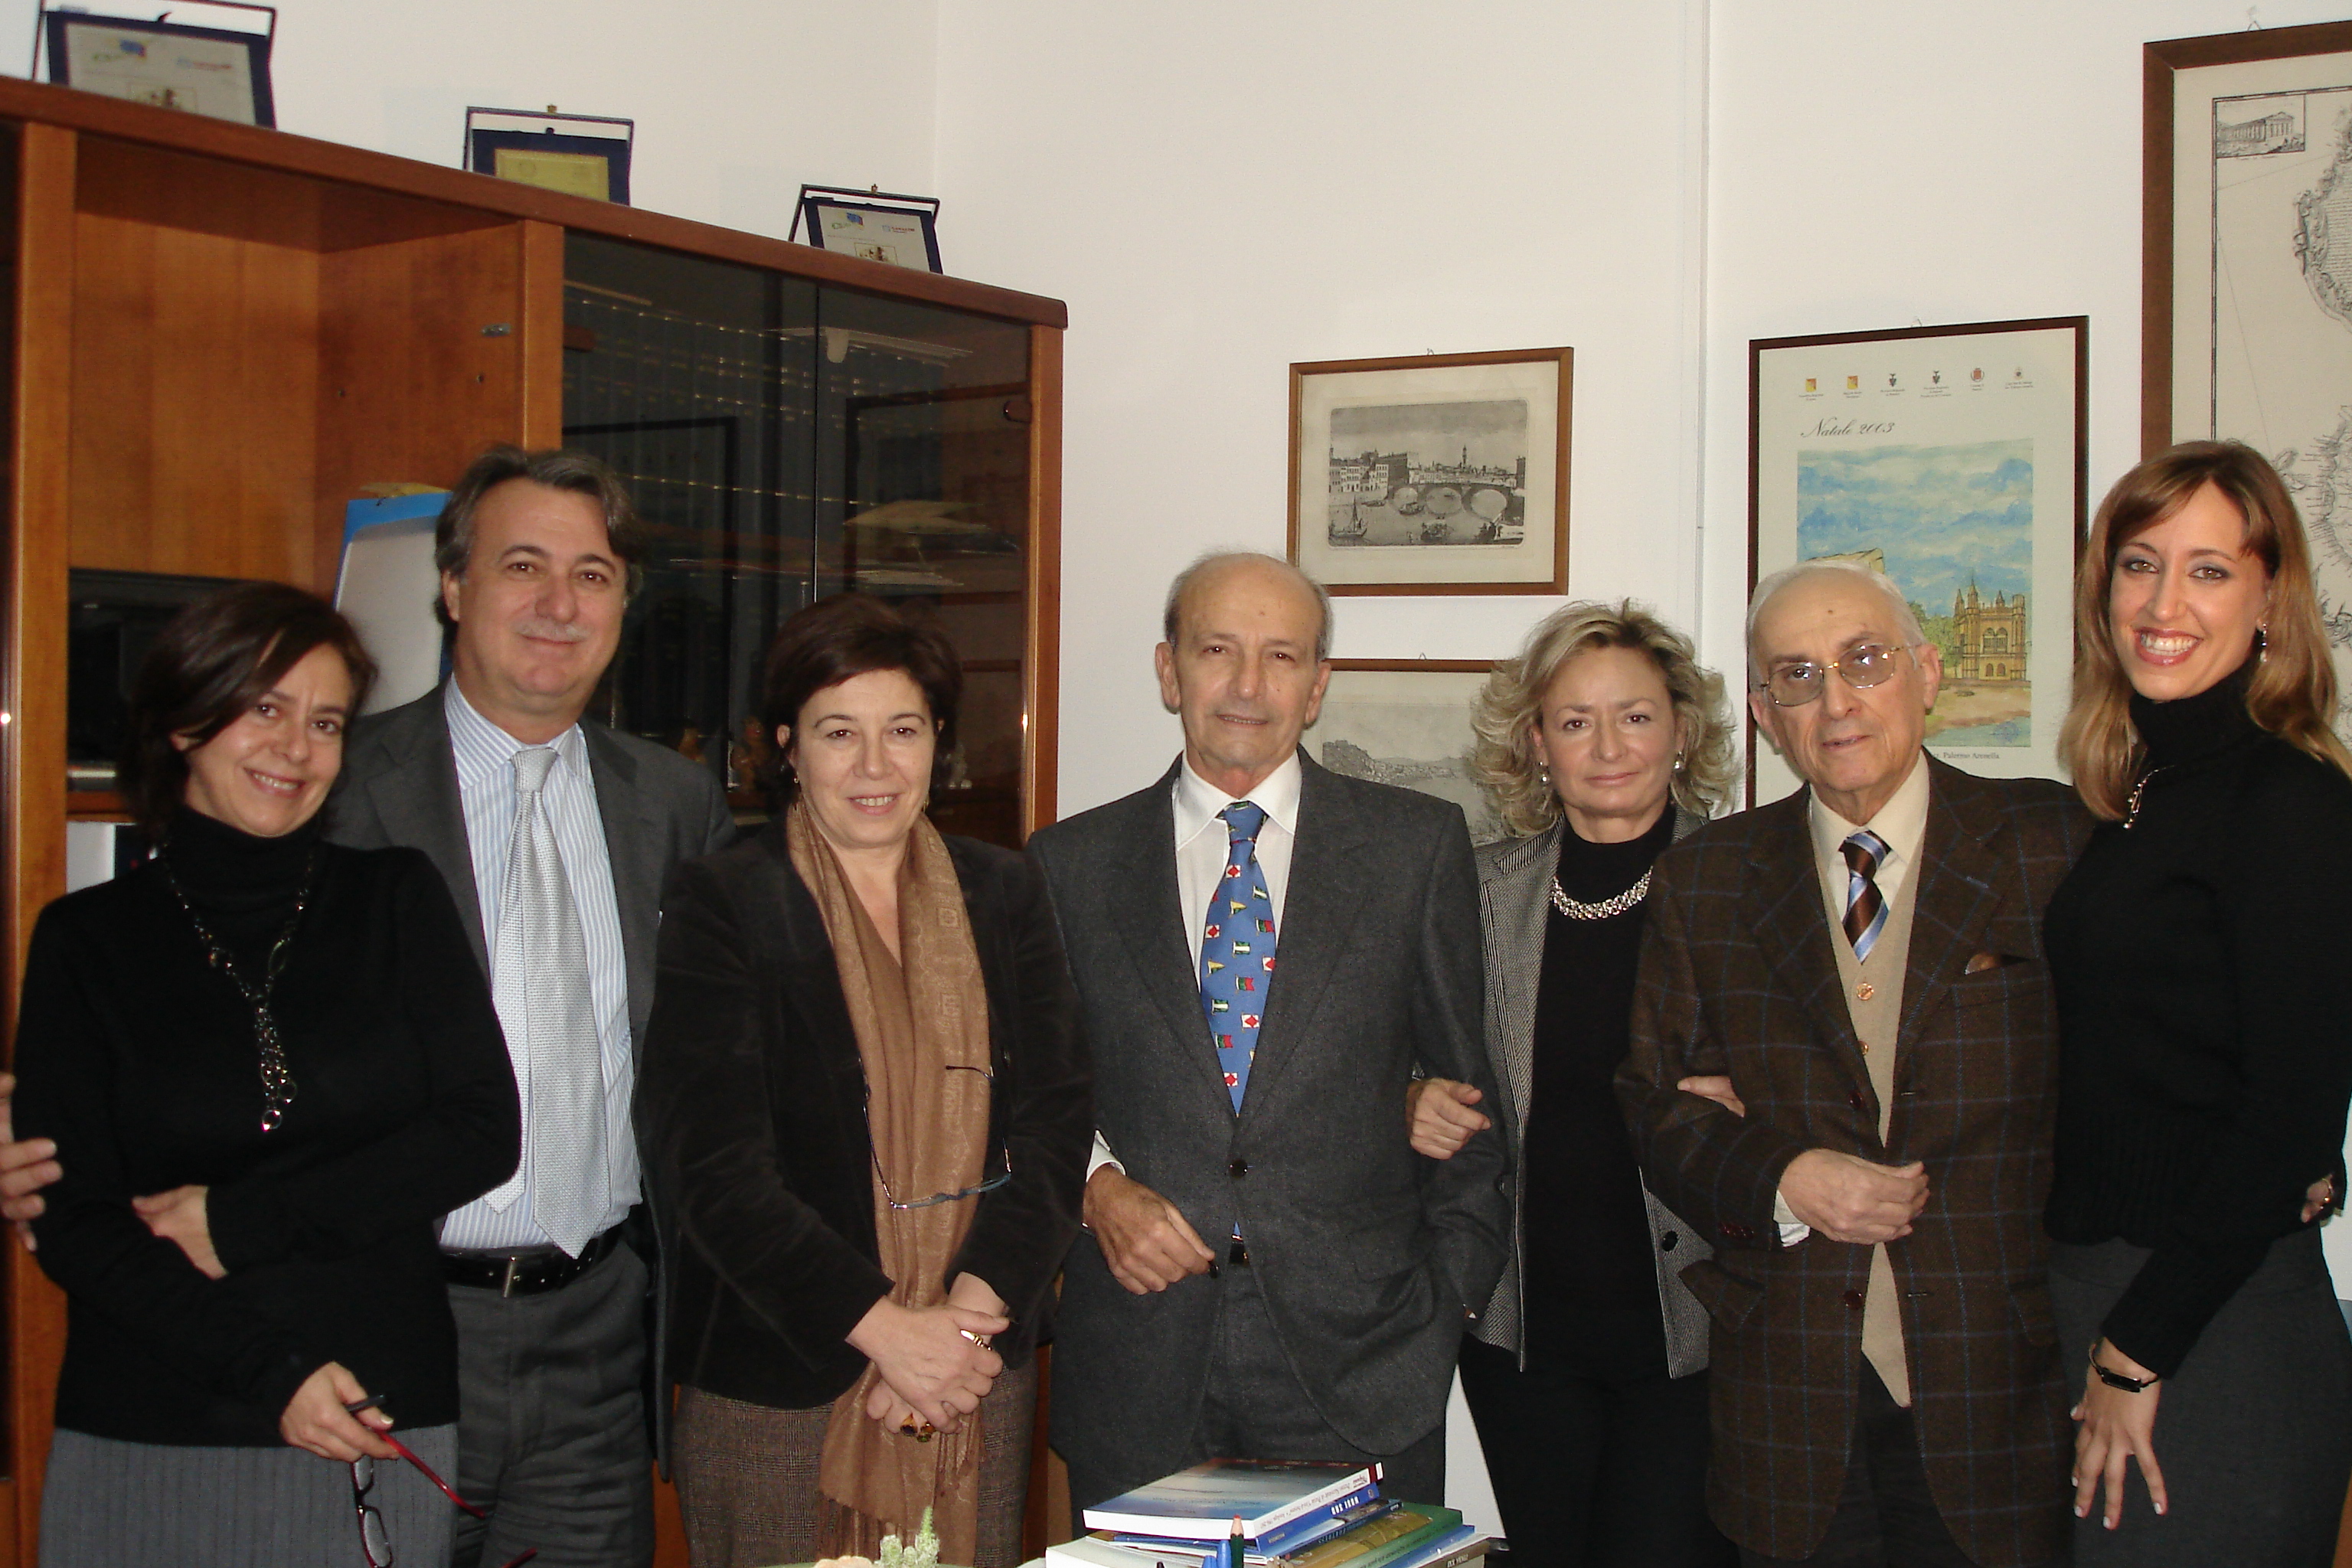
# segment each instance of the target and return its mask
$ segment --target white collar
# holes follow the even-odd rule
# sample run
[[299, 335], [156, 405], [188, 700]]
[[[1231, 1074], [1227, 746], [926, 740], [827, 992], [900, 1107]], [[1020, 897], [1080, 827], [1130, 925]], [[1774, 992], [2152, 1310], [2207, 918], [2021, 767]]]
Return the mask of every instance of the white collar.
[[[519, 740], [482, 715], [465, 697], [454, 675], [445, 682], [445, 717], [451, 737], [453, 752], [463, 773], [479, 777], [510, 763], [514, 754], [531, 744]], [[586, 763], [584, 735], [577, 721], [548, 744], [557, 752], [562, 767], [584, 775]]]
[[[1176, 844], [1187, 843], [1237, 798], [1217, 789], [1196, 773], [1186, 759], [1180, 767], [1171, 794]], [[1264, 810], [1267, 818], [1296, 837], [1303, 771], [1296, 750], [1242, 797]]]

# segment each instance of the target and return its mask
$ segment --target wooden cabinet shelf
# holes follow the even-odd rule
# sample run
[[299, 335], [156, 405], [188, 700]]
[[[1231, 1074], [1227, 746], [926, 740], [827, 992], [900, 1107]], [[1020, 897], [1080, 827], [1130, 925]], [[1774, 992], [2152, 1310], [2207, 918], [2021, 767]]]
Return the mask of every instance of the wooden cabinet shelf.
[[[693, 750], [715, 722], [740, 728], [748, 689], [742, 661], [796, 603], [851, 584], [924, 602], [972, 660], [976, 735], [968, 778], [941, 803], [965, 828], [1014, 840], [1054, 816], [1062, 303], [363, 151], [37, 84], [0, 79], [0, 265], [5, 268], [0, 416], [8, 429], [0, 513], [0, 1026], [12, 1037], [23, 953], [34, 917], [64, 886], [66, 824], [121, 817], [118, 795], [67, 790], [68, 573], [77, 570], [281, 580], [331, 590], [347, 500], [376, 480], [449, 484], [487, 444], [583, 445], [632, 463], [657, 543], [656, 614], [722, 641], [698, 649], [691, 679], [677, 676], [666, 623], [624, 647], [606, 715]], [[0, 1568], [31, 1563], [62, 1330], [62, 1301], [19, 1248], [7, 1247], [5, 1477], [0, 1477]], [[675, 411], [672, 395], [621, 360], [629, 310], [724, 326], [740, 316], [744, 288], [776, 305], [758, 324], [774, 374], [738, 428], [735, 411]], [[725, 506], [704, 505], [705, 454], [640, 438], [672, 419], [702, 419], [717, 445], [783, 430], [772, 460], [724, 470]], [[910, 524], [950, 512], [970, 525], [953, 551]]]

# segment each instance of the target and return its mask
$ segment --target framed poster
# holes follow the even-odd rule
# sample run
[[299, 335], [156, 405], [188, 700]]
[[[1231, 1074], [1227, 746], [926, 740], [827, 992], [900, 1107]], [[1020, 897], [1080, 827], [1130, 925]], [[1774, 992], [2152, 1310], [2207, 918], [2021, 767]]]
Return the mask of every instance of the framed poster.
[[[2087, 318], [2074, 317], [1757, 341], [1750, 342], [1750, 584], [1799, 561], [1827, 556], [1863, 558], [1895, 580], [1943, 658], [1943, 688], [1927, 724], [1927, 749], [1969, 771], [1992, 777], [2062, 776], [2055, 747], [2072, 688], [2072, 576], [2084, 534]], [[1781, 797], [1799, 783], [1749, 721], [1750, 804]]]
[[796, 236], [804, 223], [810, 246], [886, 264], [937, 273], [943, 272], [936, 235], [936, 217], [941, 203], [936, 198], [803, 184], [792, 232]]
[[1475, 737], [1471, 725], [1472, 704], [1493, 669], [1487, 661], [1335, 659], [1318, 721], [1303, 740], [1309, 755], [1332, 773], [1407, 787], [1453, 802], [1463, 808], [1474, 843], [1504, 837], [1503, 824], [1468, 769]]
[[204, 0], [203, 9], [251, 13], [265, 19], [263, 31], [255, 32], [91, 15], [78, 11], [42, 9], [37, 47], [46, 46], [49, 81], [109, 96], [262, 127], [275, 127], [270, 67], [276, 7], [226, 0]]
[[467, 124], [466, 167], [472, 171], [563, 193], [629, 205], [634, 121], [620, 118], [518, 110], [468, 107]]
[[1566, 590], [1572, 349], [1550, 349], [1298, 363], [1291, 371], [1291, 489], [1288, 558], [1337, 595], [1565, 594]]
[[2262, 452], [2279, 470], [2304, 516], [2339, 679], [2338, 734], [2352, 736], [2352, 23], [2331, 23], [2149, 43], [2145, 49], [2142, 448], [2147, 454], [2189, 438], [2239, 438]]

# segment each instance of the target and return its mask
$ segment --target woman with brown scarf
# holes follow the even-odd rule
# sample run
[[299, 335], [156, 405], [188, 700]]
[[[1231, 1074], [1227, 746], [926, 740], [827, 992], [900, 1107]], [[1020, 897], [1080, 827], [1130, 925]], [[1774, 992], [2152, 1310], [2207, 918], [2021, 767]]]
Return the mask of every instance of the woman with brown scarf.
[[662, 1301], [668, 1377], [679, 1384], [672, 1451], [695, 1568], [742, 1568], [875, 1550], [887, 1532], [910, 1536], [931, 1508], [943, 1563], [1008, 1568], [1017, 1563], [1035, 1390], [1034, 1358], [1060, 1259], [1074, 1237], [1092, 1125], [1088, 1068], [1064, 956], [1042, 879], [1016, 853], [939, 833], [924, 814], [935, 770], [950, 752], [961, 673], [945, 637], [873, 598], [843, 595], [789, 619], [770, 652], [761, 708], [780, 747], [779, 817], [756, 837], [679, 870], [664, 901], [656, 999], [640, 1068], [639, 1120], [666, 1269]]

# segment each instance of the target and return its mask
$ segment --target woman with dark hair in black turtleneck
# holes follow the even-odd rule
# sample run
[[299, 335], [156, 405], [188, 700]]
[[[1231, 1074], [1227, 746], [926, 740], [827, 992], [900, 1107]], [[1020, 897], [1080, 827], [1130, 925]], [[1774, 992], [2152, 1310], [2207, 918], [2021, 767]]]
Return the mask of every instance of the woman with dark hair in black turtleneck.
[[2235, 443], [2198, 442], [2148, 459], [2119, 481], [2102, 507], [2077, 584], [2078, 673], [2063, 747], [2084, 802], [2105, 821], [2049, 906], [2044, 933], [2061, 1022], [2061, 1086], [2049, 1225], [2053, 1296], [2068, 1354], [2087, 1356], [2074, 1468], [2077, 1564], [2319, 1565], [2330, 1561], [2352, 1461], [2352, 1350], [2312, 1221], [2340, 1169], [2352, 1061], [2352, 764], [2330, 730], [2336, 687], [2302, 529], [2280, 479], [2261, 457]]
[[[1612, 1084], [1626, 1052], [1650, 867], [1674, 838], [1698, 826], [1729, 791], [1728, 729], [1719, 678], [1697, 664], [1687, 639], [1633, 605], [1578, 603], [1555, 611], [1530, 632], [1520, 658], [1498, 665], [1475, 708], [1475, 767], [1513, 837], [1478, 848], [1486, 985], [1486, 1047], [1502, 1091], [1497, 1105], [1517, 1166], [1511, 1266], [1462, 1344], [1460, 1372], [1515, 1563], [1539, 1568], [1706, 1568], [1733, 1562], [1732, 1547], [1708, 1521], [1703, 1496], [1708, 1435], [1706, 1315], [1678, 1277], [1706, 1247], [1643, 1188]], [[1416, 1084], [1408, 1105], [1416, 1150], [1444, 1159], [1488, 1122], [1476, 1090], [1448, 1079]]]
[[62, 1170], [34, 1227], [39, 1263], [68, 1293], [68, 1331], [42, 1504], [41, 1562], [51, 1568], [171, 1562], [182, 1565], [429, 1563], [448, 1558], [450, 1506], [384, 1436], [396, 1417], [407, 1448], [436, 1469], [453, 1464], [457, 1402], [453, 1331], [433, 1221], [501, 1181], [519, 1159], [517, 1090], [489, 994], [442, 878], [421, 852], [351, 850], [324, 843], [318, 812], [340, 768], [342, 731], [373, 669], [348, 624], [320, 599], [278, 584], [227, 590], [185, 611], [160, 634], [135, 689], [125, 789], [157, 852], [144, 866], [49, 905], [31, 939], [17, 1031], [17, 1128], [55, 1141]]

